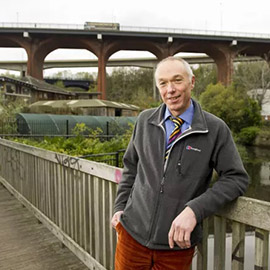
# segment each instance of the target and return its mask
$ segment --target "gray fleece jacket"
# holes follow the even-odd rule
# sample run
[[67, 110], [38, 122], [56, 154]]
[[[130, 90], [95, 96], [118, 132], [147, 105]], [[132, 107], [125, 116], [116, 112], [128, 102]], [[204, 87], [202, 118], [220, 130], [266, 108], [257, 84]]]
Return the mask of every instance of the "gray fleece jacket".
[[[168, 234], [172, 222], [179, 213], [188, 205], [196, 214], [197, 224], [191, 235], [191, 245], [196, 245], [202, 238], [201, 222], [205, 218], [214, 213], [223, 206], [244, 193], [248, 185], [248, 176], [244, 168], [228, 127], [222, 120], [213, 115], [202, 110], [199, 104], [194, 101], [194, 114], [191, 128], [182, 133], [171, 149], [167, 162], [164, 164], [166, 130], [163, 125], [163, 117], [166, 105], [162, 104], [159, 108], [143, 111], [139, 116], [132, 137], [124, 157], [124, 168], [122, 178], [119, 184], [114, 211], [124, 210], [120, 220], [122, 225], [133, 238], [146, 247], [153, 249], [169, 249]], [[210, 188], [209, 186], [214, 168], [218, 174], [218, 181]], [[176, 244], [174, 249], [180, 249]]]

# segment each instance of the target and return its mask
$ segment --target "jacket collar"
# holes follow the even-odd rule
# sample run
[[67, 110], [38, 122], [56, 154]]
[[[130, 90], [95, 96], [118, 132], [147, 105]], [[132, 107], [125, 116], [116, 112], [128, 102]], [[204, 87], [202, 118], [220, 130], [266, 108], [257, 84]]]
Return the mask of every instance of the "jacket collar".
[[[206, 123], [205, 117], [200, 105], [195, 101], [192, 99], [194, 107], [194, 113], [192, 122], [191, 126], [191, 130], [195, 131], [199, 131], [206, 132], [208, 131], [207, 121]], [[164, 103], [159, 106], [159, 107], [155, 109], [151, 115], [149, 116], [148, 121], [149, 123], [157, 126], [163, 124], [163, 118], [166, 107], [166, 106]]]

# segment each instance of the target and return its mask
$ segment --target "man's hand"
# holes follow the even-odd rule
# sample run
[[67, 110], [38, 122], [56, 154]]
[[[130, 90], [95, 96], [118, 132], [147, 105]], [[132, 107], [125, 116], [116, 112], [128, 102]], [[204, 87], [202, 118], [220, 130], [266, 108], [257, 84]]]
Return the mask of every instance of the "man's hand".
[[187, 206], [174, 220], [172, 223], [168, 236], [169, 244], [170, 248], [174, 248], [174, 242], [181, 248], [189, 248], [191, 247], [190, 236], [197, 223], [195, 214], [191, 208]]
[[114, 229], [115, 229], [117, 224], [118, 224], [120, 220], [120, 216], [122, 215], [123, 211], [119, 211], [117, 212], [113, 215], [113, 216], [111, 220], [111, 224]]

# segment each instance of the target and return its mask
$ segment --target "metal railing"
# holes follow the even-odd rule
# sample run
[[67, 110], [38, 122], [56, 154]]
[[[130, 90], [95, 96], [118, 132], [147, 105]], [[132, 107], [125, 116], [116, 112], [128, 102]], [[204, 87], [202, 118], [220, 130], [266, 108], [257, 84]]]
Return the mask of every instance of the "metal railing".
[[[75, 137], [79, 135], [74, 133], [77, 122], [66, 120], [56, 123], [51, 121], [37, 120], [25, 121], [21, 120], [7, 119], [3, 121], [0, 119], [0, 137], [4, 138], [9, 137], [22, 137], [31, 138], [54, 137]], [[106, 122], [102, 130], [101, 130], [96, 134], [92, 134], [94, 130], [89, 128], [79, 134], [81, 136], [90, 138], [94, 138], [109, 139], [114, 137], [125, 132], [125, 128], [119, 127], [114, 123]]]
[[[116, 242], [116, 235], [110, 225], [110, 219], [113, 213], [113, 205], [116, 194], [117, 184], [121, 177], [122, 170], [111, 166], [68, 156], [5, 140], [0, 139], [0, 181], [11, 192], [32, 212], [70, 249], [91, 269], [113, 269], [114, 261], [114, 253]], [[193, 262], [193, 270], [203, 270], [212, 269], [209, 262], [213, 262], [213, 270], [225, 270], [225, 258], [230, 257], [228, 269], [269, 269], [269, 257], [270, 203], [245, 197], [241, 197], [237, 200], [215, 215], [212, 229], [207, 218], [203, 223], [203, 242], [197, 246], [197, 254]], [[251, 231], [254, 243], [254, 260], [250, 263], [245, 255], [246, 244], [245, 246], [246, 231]], [[231, 251], [226, 251], [228, 230], [231, 236]], [[214, 239], [213, 256], [209, 250], [209, 238]]]
[[[257, 38], [268, 39], [270, 38], [270, 34], [268, 33], [241, 32], [228, 31], [214, 30], [194, 29], [182, 28], [167, 28], [163, 27], [131, 26], [124, 26], [120, 25], [120, 31], [133, 32], [159, 33], [178, 34], [204, 35], [209, 36], [224, 36], [237, 38], [238, 37]], [[0, 28], [11, 28], [34, 29], [50, 29], [77, 30], [81, 30], [90, 31], [84, 28], [84, 24], [66, 24], [44, 23], [31, 23], [9, 22], [0, 22]]]
[[81, 156], [77, 157], [80, 158], [87, 159], [87, 160], [99, 162], [107, 164], [112, 166], [119, 167], [123, 167], [123, 161], [122, 163], [123, 156], [125, 152], [125, 149], [122, 149], [115, 152], [108, 153], [92, 154]]

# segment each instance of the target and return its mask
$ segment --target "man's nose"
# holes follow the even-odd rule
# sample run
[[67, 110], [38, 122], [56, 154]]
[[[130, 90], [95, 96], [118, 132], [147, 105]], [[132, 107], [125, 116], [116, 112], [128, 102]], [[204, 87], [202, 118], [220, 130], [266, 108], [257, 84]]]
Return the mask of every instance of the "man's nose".
[[167, 91], [170, 92], [174, 92], [175, 90], [174, 84], [171, 82], [169, 82], [167, 86]]

